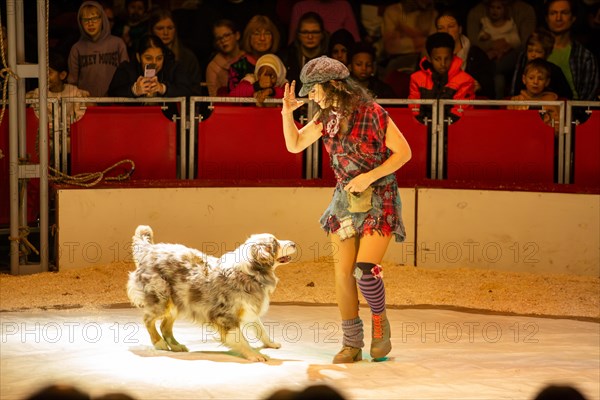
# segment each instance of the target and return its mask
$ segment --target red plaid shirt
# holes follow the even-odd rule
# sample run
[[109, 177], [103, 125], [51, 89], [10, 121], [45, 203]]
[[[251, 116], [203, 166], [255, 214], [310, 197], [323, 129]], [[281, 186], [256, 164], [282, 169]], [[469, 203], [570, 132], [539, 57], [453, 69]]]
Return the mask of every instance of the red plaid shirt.
[[[377, 103], [361, 105], [352, 115], [350, 119], [347, 133], [339, 132], [332, 134], [323, 129], [323, 142], [331, 158], [330, 163], [338, 181], [336, 192], [343, 196], [343, 187], [353, 178], [360, 174], [365, 173], [379, 166], [392, 154], [385, 144], [385, 140], [388, 123], [388, 113]], [[351, 213], [354, 227], [359, 235], [378, 233], [385, 235], [395, 234], [397, 241], [404, 241], [405, 232], [401, 216], [401, 206], [395, 174], [391, 174], [373, 183], [373, 208], [366, 213]], [[322, 226], [328, 232], [336, 232], [341, 226], [340, 221], [349, 211], [338, 208], [335, 193], [334, 198], [321, 219]]]
[[382, 164], [389, 157], [390, 152], [385, 145], [385, 137], [388, 124], [388, 114], [377, 102], [360, 106], [349, 119], [348, 133], [338, 132], [332, 136], [323, 128], [323, 143], [330, 156], [330, 163], [338, 181], [345, 184], [357, 175], [367, 172]]

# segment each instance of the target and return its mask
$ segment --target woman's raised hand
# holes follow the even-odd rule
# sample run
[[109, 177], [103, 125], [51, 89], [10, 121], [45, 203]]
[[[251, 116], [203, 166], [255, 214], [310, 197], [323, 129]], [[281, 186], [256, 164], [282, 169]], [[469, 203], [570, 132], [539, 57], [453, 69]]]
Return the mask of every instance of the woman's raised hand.
[[295, 93], [295, 80], [291, 83], [286, 83], [284, 87], [284, 92], [283, 103], [282, 114], [291, 114], [295, 110], [303, 105], [304, 101], [297, 99]]

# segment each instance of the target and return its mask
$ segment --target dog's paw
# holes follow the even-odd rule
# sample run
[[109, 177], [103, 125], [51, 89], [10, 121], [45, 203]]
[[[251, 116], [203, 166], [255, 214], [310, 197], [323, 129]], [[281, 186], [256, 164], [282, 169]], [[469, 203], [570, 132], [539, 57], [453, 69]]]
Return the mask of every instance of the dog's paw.
[[261, 353], [256, 351], [257, 352], [252, 351], [254, 352], [250, 352], [243, 354], [244, 358], [252, 362], [265, 362], [269, 360], [269, 357], [266, 356]]
[[270, 348], [277, 349], [281, 348], [281, 344], [276, 342], [267, 342], [269, 343], [264, 343], [264, 347], [266, 348]]
[[181, 344], [171, 344], [170, 347], [171, 347], [171, 351], [176, 352], [186, 352], [190, 351], [188, 349], [185, 345]]
[[155, 343], [154, 344], [154, 348], [158, 350], [164, 350], [169, 351], [170, 349], [167, 343], [163, 338]]

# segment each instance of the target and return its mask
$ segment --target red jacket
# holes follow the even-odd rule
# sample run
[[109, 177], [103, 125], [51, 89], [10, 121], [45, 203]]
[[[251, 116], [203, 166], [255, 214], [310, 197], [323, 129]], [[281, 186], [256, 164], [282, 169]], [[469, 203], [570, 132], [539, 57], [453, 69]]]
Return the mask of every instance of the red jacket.
[[[462, 99], [471, 100], [475, 99], [475, 81], [470, 75], [461, 69], [462, 60], [455, 55], [448, 71], [448, 77], [447, 82], [434, 82], [433, 69], [431, 64], [425, 56], [420, 62], [420, 67], [422, 69], [411, 74], [409, 93], [409, 99]], [[451, 110], [452, 113], [460, 117], [461, 113], [457, 111], [460, 108], [468, 108], [471, 106], [465, 105], [455, 105]], [[420, 113], [418, 105], [413, 111], [416, 115]]]

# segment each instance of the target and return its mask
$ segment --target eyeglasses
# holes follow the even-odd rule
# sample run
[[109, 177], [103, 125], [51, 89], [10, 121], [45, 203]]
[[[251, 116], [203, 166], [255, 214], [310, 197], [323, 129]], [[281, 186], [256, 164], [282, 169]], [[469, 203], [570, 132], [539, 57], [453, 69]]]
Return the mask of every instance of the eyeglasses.
[[317, 31], [310, 31], [302, 30], [298, 32], [300, 35], [305, 36], [313, 35], [314, 36], [320, 35], [323, 32], [319, 30]]
[[259, 31], [258, 30], [253, 32], [252, 31], [252, 36], [258, 37], [261, 36], [272, 36], [272, 32], [268, 31], [269, 30], [265, 30]]
[[81, 20], [82, 24], [92, 23], [96, 23], [100, 21], [102, 19], [98, 16], [93, 16], [95, 17], [85, 18], [81, 18]]
[[233, 36], [234, 34], [230, 32], [228, 33], [226, 33], [220, 36], [216, 36], [215, 38], [215, 42], [219, 42], [222, 41], [227, 40]]

